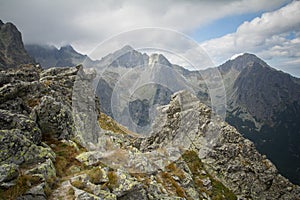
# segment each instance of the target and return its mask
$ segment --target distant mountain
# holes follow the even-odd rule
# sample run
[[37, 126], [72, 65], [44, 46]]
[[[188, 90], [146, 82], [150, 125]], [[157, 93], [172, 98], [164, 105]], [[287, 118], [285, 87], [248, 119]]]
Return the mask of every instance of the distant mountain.
[[280, 71], [275, 70], [269, 66], [263, 61], [254, 55], [249, 54], [245, 54], [229, 61], [219, 67], [226, 83], [228, 103], [227, 121], [234, 126], [246, 137], [252, 140], [260, 152], [267, 155], [277, 166], [279, 170], [293, 182], [300, 184], [300, 126], [299, 122], [300, 118], [300, 85], [298, 79]]
[[27, 53], [24, 47], [21, 34], [13, 23], [6, 23], [4, 24], [0, 19], [0, 68], [6, 68], [15, 67], [21, 64], [35, 63], [34, 62], [34, 61]]
[[26, 44], [25, 47], [30, 56], [32, 56], [43, 68], [56, 67], [64, 67], [77, 65], [82, 63], [86, 60], [91, 61], [89, 57], [85, 55], [83, 55], [75, 51], [73, 47], [70, 45], [64, 46], [59, 49], [58, 49], [54, 46], [44, 45], [30, 44]]
[[[155, 107], [159, 105], [164, 105], [169, 103], [170, 97], [174, 92], [191, 87], [187, 81], [174, 69], [172, 64], [161, 54], [155, 54], [149, 55], [140, 53], [129, 46], [126, 46], [121, 49], [104, 57], [96, 64], [102, 70], [96, 90], [96, 94], [100, 97], [101, 110], [108, 115], [118, 119], [120, 123], [136, 131], [143, 131], [143, 127], [149, 126], [154, 118]], [[112, 99], [115, 98], [122, 100], [120, 104], [121, 105], [112, 107]], [[131, 120], [141, 128], [138, 130], [132, 126]], [[133, 119], [127, 119], [129, 115]]]

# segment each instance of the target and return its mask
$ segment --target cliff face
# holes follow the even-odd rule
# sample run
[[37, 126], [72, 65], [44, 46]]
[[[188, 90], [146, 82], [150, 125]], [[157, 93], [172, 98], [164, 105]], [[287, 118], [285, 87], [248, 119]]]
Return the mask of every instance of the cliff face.
[[[230, 189], [239, 197], [255, 199], [280, 199], [291, 198], [290, 192], [294, 193], [292, 196], [299, 199], [299, 186], [295, 187], [286, 179], [279, 174], [275, 166], [264, 156], [258, 153], [252, 142], [246, 139], [231, 126], [217, 117], [213, 117], [210, 109], [206, 106], [198, 101], [197, 98], [185, 91], [174, 94], [170, 104], [162, 108], [162, 112], [165, 117], [165, 123], [161, 126], [160, 130], [141, 142], [142, 149], [147, 150], [166, 147], [171, 143], [173, 143], [185, 146], [189, 144], [189, 149], [193, 150], [198, 153], [206, 170], [214, 177], [215, 177]], [[159, 124], [163, 121], [160, 117]], [[292, 192], [292, 188], [296, 189]]]
[[[141, 138], [127, 130], [99, 111], [97, 105], [93, 108], [97, 118], [100, 128], [91, 133], [82, 133], [96, 137], [92, 138], [80, 137], [72, 111], [72, 104], [79, 101], [80, 96], [74, 96], [74, 85], [83, 81], [82, 87], [88, 89], [90, 83], [94, 77], [93, 73], [82, 70], [78, 67], [70, 68], [53, 68], [45, 70], [33, 65], [25, 65], [19, 68], [1, 71], [0, 106], [0, 121], [1, 125], [0, 138], [1, 142], [0, 151], [0, 198], [39, 199], [157, 199], [236, 199], [237, 197], [253, 199], [299, 199], [300, 189], [281, 176], [271, 162], [257, 152], [252, 142], [242, 137], [235, 129], [212, 114], [210, 109], [199, 101], [190, 92], [182, 91], [173, 95], [170, 104], [159, 108], [159, 114], [150, 137]], [[92, 96], [88, 97], [83, 96], [82, 101], [96, 104], [97, 99]], [[93, 149], [86, 141], [94, 144]], [[83, 114], [80, 119], [87, 119]]]
[[300, 152], [300, 148], [298, 144], [300, 137], [299, 133], [300, 127], [299, 123], [300, 99], [300, 88], [299, 79], [292, 76], [286, 73], [275, 70], [269, 66], [260, 59], [254, 55], [249, 54], [245, 54], [225, 63], [225, 64], [219, 67], [224, 79], [227, 84], [227, 95], [228, 99], [227, 122], [234, 126], [246, 137], [255, 143], [256, 147], [262, 154], [266, 154], [273, 163], [275, 163], [281, 173], [295, 183], [299, 184], [300, 180], [300, 176], [299, 172], [300, 162], [299, 158]]
[[19, 196], [25, 199], [36, 198], [45, 199], [50, 194], [51, 188], [55, 185], [57, 174], [57, 168], [56, 163], [58, 156], [53, 150], [53, 147], [48, 146], [46, 138], [50, 140], [54, 138], [65, 139], [71, 138], [74, 133], [72, 127], [72, 117], [70, 103], [72, 84], [78, 69], [72, 68], [64, 70], [60, 69], [44, 71], [37, 66], [31, 65], [25, 65], [0, 72], [0, 122], [1, 126], [0, 135], [0, 183], [0, 199], [14, 199]]
[[24, 47], [21, 34], [15, 26], [12, 23], [8, 23], [4, 24], [0, 19], [0, 68], [5, 68], [14, 67], [21, 64], [34, 63], [34, 61], [27, 53]]

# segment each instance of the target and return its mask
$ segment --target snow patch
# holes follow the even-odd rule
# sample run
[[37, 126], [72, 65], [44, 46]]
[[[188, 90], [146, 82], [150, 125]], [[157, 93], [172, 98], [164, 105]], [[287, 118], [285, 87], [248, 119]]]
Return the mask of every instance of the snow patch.
[[244, 55], [244, 53], [238, 53], [240, 54], [235, 54], [228, 60], [233, 60], [240, 56]]

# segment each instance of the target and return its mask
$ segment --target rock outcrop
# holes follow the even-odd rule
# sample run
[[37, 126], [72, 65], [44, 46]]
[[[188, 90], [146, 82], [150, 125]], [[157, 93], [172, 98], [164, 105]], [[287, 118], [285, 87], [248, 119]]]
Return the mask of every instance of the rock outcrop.
[[[145, 151], [159, 148], [163, 148], [171, 143], [178, 144], [190, 145], [189, 149], [198, 152], [206, 170], [234, 192], [239, 198], [264, 199], [295, 199], [300, 198], [300, 188], [292, 184], [285, 178], [280, 175], [274, 165], [264, 156], [258, 153], [252, 142], [246, 139], [231, 126], [218, 117], [213, 117], [210, 109], [186, 92], [180, 92], [173, 95], [170, 105], [165, 106], [162, 110], [166, 120], [159, 120], [159, 123], [165, 121], [164, 125], [159, 124], [159, 131], [153, 134], [152, 136], [141, 142], [140, 147]], [[182, 136], [178, 137], [182, 132], [182, 126], [186, 126], [190, 127]]]
[[34, 61], [27, 53], [24, 47], [21, 34], [16, 27], [16, 26], [11, 23], [6, 23], [4, 24], [0, 19], [0, 69], [3, 68], [15, 67], [16, 66], [22, 64], [34, 63]]
[[[30, 199], [45, 199], [49, 194], [50, 189], [57, 180], [56, 171], [54, 164], [56, 160], [56, 153], [46, 144], [47, 138], [68, 139], [74, 135], [74, 129], [70, 103], [71, 101], [72, 81], [78, 69], [74, 67], [66, 70], [61, 69], [44, 71], [36, 65], [24, 65], [19, 67], [9, 69], [0, 72], [1, 76], [0, 101], [0, 140], [1, 144], [0, 149], [1, 199], [9, 198]], [[67, 91], [69, 95], [64, 95]]]

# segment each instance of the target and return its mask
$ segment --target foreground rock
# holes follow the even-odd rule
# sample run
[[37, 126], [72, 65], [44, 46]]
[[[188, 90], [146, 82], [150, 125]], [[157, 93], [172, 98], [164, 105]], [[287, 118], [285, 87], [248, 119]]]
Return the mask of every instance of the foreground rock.
[[[14, 198], [25, 199], [45, 199], [51, 194], [51, 188], [57, 180], [56, 169], [54, 165], [56, 161], [56, 153], [46, 144], [47, 138], [68, 139], [74, 135], [73, 124], [70, 102], [72, 86], [72, 75], [76, 75], [77, 68], [50, 70], [44, 71], [37, 66], [31, 65], [24, 65], [20, 67], [0, 72], [0, 103], [0, 174], [0, 199]], [[69, 95], [63, 95], [66, 91]]]

